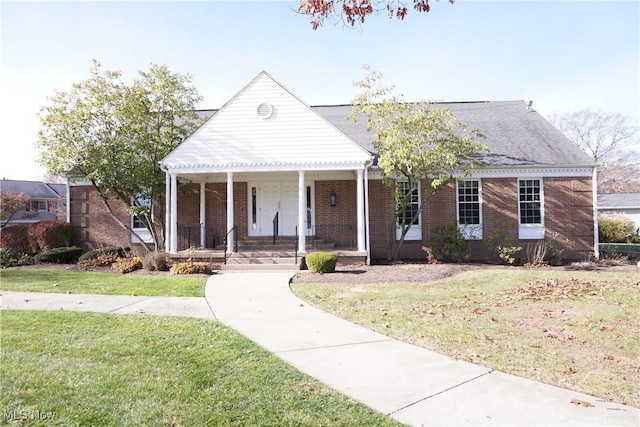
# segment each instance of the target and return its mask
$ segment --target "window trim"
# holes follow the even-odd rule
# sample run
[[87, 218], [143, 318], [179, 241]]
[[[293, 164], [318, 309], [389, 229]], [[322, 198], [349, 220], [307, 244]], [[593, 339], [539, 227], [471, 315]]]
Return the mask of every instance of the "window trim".
[[[481, 240], [483, 237], [483, 208], [482, 185], [482, 180], [477, 178], [462, 178], [456, 180], [456, 191], [455, 195], [456, 199], [456, 221], [458, 225], [458, 229], [463, 236], [465, 240]], [[461, 204], [459, 191], [460, 191], [460, 182], [472, 182], [474, 181], [478, 183], [478, 196], [479, 224], [468, 224], [460, 222], [460, 204]], [[469, 202], [461, 202], [465, 204]]]
[[[416, 181], [412, 184], [414, 184], [417, 191], [417, 205], [420, 212], [418, 216], [418, 220], [416, 224], [411, 225], [405, 236], [405, 241], [422, 240], [422, 210], [420, 209], [422, 201], [421, 187], [421, 181]], [[394, 212], [396, 228], [396, 240], [399, 240], [402, 234], [402, 228], [398, 220], [399, 219], [397, 202], [396, 204], [396, 208]], [[407, 180], [396, 180], [395, 185], [394, 191], [397, 191], [399, 183], [407, 183]]]
[[[130, 237], [132, 243], [153, 243], [153, 238], [151, 232], [145, 227], [136, 227], [136, 215], [130, 213], [130, 225], [133, 231]], [[150, 220], [153, 224], [153, 204], [150, 196], [148, 199], [147, 199], [151, 209], [150, 214]], [[138, 198], [140, 201], [140, 197], [135, 197]]]
[[[537, 240], [544, 239], [545, 233], [545, 208], [544, 185], [544, 179], [541, 177], [529, 177], [525, 178], [517, 178], [517, 198], [516, 196], [517, 203], [516, 210], [517, 208], [518, 224], [518, 238], [522, 240]], [[521, 212], [521, 203], [527, 203], [525, 202], [521, 202], [520, 197], [520, 186], [523, 181], [539, 181], [540, 223], [522, 223]]]
[[[49, 209], [50, 205], [48, 200], [35, 199], [31, 199], [29, 202], [29, 206], [27, 210], [27, 211], [40, 213], [45, 212], [49, 212]], [[34, 204], [37, 204], [37, 206], [34, 210]], [[42, 206], [44, 206], [44, 209], [41, 209]]]

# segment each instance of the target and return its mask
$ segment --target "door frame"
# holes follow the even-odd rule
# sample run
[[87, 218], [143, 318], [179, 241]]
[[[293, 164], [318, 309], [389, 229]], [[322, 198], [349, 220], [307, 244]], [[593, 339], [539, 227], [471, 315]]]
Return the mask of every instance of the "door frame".
[[[271, 230], [271, 221], [267, 224], [262, 224], [260, 212], [260, 207], [261, 199], [260, 188], [262, 183], [279, 184], [280, 188], [279, 213], [279, 235], [284, 236], [282, 232], [285, 228], [283, 222], [286, 216], [281, 212], [284, 204], [283, 199], [283, 184], [295, 184], [296, 189], [298, 189], [297, 181], [277, 179], [271, 180], [266, 180], [258, 181], [247, 181], [247, 232], [248, 236], [271, 236], [273, 232], [264, 233], [265, 228]], [[307, 198], [305, 203], [308, 212], [307, 217], [311, 220], [305, 219], [307, 227], [304, 235], [313, 235], [315, 222], [315, 181], [305, 181], [305, 194]], [[298, 224], [297, 219], [298, 209], [296, 207], [295, 223], [290, 225], [295, 229]]]

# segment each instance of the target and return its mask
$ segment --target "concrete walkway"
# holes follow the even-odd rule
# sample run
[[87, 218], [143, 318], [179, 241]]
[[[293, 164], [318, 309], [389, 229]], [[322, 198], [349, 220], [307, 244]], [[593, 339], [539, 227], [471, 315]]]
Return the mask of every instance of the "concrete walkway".
[[401, 422], [416, 426], [442, 425], [559, 426], [640, 426], [640, 409], [603, 401], [598, 398], [497, 372], [483, 367], [452, 359], [424, 349], [394, 340], [316, 309], [296, 297], [289, 288], [289, 282], [295, 272], [227, 272], [213, 276], [207, 282], [205, 298], [138, 297], [23, 293], [3, 292], [0, 308], [96, 311], [112, 313], [140, 313], [184, 316], [215, 319], [231, 327], [297, 368], [339, 391]]

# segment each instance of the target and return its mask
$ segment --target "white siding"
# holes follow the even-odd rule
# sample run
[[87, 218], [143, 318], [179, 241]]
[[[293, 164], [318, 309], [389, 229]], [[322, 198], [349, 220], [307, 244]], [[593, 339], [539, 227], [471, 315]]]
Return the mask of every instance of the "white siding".
[[[369, 154], [268, 75], [263, 72], [225, 105], [216, 115], [190, 136], [163, 161], [164, 166], [179, 169], [216, 170], [242, 168], [282, 169], [284, 165], [302, 167], [309, 166], [316, 169], [330, 169], [363, 164], [371, 158]], [[265, 102], [273, 107], [272, 115], [267, 120], [258, 115], [257, 108]]]

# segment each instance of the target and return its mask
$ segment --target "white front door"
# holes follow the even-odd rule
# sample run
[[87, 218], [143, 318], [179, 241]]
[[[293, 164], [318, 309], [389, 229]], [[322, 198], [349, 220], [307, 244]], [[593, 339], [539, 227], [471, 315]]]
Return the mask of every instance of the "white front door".
[[267, 181], [262, 183], [249, 183], [249, 235], [254, 236], [271, 236], [274, 232], [274, 221], [277, 213], [277, 221], [278, 235], [285, 236], [294, 236], [296, 233], [296, 228], [298, 221], [298, 187], [296, 182], [271, 182]]

